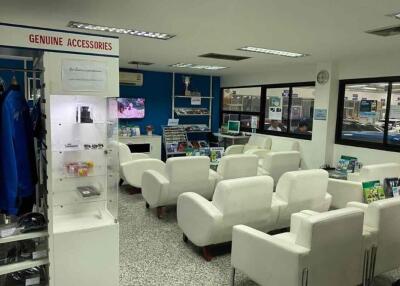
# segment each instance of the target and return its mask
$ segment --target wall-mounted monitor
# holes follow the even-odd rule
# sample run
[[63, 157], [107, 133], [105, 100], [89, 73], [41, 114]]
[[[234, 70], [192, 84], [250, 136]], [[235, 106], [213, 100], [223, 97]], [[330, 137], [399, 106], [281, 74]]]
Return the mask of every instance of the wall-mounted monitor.
[[118, 105], [118, 118], [129, 119], [140, 118], [144, 118], [145, 114], [145, 99], [143, 98], [119, 98], [117, 99]]

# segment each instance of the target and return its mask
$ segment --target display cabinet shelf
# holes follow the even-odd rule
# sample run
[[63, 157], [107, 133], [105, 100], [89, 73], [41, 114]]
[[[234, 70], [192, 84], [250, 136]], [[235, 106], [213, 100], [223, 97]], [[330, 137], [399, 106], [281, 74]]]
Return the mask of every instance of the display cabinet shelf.
[[213, 97], [209, 96], [192, 96], [178, 95], [173, 96], [176, 98], [191, 98], [189, 99], [194, 98], [209, 99], [213, 99]]
[[7, 237], [1, 238], [0, 240], [0, 244], [8, 243], [12, 242], [25, 240], [39, 238], [46, 237], [48, 236], [48, 232], [46, 231], [42, 231], [38, 232], [35, 232], [19, 234], [14, 235]]
[[183, 117], [189, 117], [204, 116], [210, 116], [210, 114], [177, 114], [176, 112], [176, 116]]
[[0, 275], [3, 275], [27, 269], [44, 265], [48, 265], [49, 261], [46, 257], [45, 259], [35, 260], [29, 260], [21, 262], [14, 263], [0, 266]]

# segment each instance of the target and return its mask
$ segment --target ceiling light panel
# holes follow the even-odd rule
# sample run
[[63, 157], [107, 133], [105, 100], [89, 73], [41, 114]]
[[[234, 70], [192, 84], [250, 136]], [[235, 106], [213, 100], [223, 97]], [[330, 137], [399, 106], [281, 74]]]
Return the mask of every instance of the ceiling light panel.
[[177, 63], [169, 66], [172, 66], [170, 67], [185, 68], [197, 69], [210, 70], [217, 70], [226, 69], [227, 67], [220, 66], [206, 65], [193, 64], [183, 63]]
[[288, 57], [295, 58], [301, 57], [308, 56], [307, 54], [298, 53], [285, 51], [276, 50], [263, 48], [257, 47], [248, 46], [240, 48], [238, 50], [244, 51], [261, 53], [275, 55]]
[[136, 36], [144, 37], [163, 40], [167, 40], [172, 38], [176, 36], [174, 35], [165, 33], [155, 32], [142, 31], [133, 29], [129, 29], [113, 27], [104, 26], [100, 25], [84, 23], [78, 22], [70, 21], [67, 26], [71, 28], [82, 29], [94, 31], [98, 31], [105, 32], [121, 34]]

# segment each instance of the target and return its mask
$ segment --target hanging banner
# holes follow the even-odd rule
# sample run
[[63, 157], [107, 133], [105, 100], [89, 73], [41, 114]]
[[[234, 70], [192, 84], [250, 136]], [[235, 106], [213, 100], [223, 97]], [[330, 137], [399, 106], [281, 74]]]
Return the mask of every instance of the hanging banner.
[[64, 60], [62, 64], [62, 77], [63, 89], [66, 91], [105, 91], [107, 87], [107, 66], [104, 62], [84, 60]]
[[100, 36], [81, 33], [58, 30], [3, 23], [0, 23], [0, 45], [13, 48], [17, 47], [48, 51], [55, 51], [75, 53], [92, 54], [106, 56], [110, 56], [119, 57], [119, 39], [115, 37]]

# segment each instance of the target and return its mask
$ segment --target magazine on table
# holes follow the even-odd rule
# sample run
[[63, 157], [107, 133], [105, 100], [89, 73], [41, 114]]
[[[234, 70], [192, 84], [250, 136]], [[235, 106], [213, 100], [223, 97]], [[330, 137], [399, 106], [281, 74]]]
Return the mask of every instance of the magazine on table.
[[211, 163], [219, 163], [219, 162], [222, 157], [224, 153], [224, 147], [210, 147], [210, 159]]
[[377, 181], [373, 181], [365, 182], [362, 183], [363, 190], [364, 200], [368, 204], [374, 201], [385, 199], [385, 193], [383, 187], [378, 179]]
[[384, 183], [384, 191], [385, 195], [387, 198], [398, 197], [400, 196], [399, 192], [400, 190], [400, 183], [399, 178], [385, 178]]

